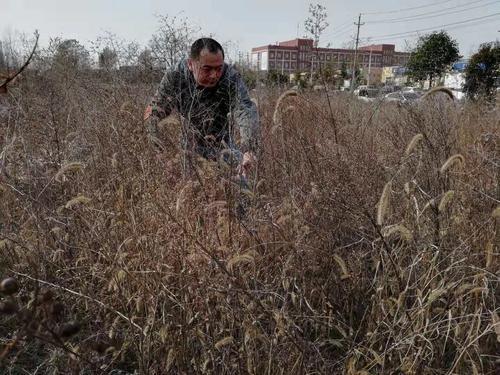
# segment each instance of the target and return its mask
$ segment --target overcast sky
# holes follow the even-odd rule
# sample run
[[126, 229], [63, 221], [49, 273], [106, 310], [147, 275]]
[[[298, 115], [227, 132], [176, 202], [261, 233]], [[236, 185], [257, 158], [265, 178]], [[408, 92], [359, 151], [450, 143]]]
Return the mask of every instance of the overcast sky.
[[[14, 32], [32, 33], [36, 29], [40, 31], [42, 44], [46, 43], [50, 37], [74, 38], [86, 45], [107, 30], [125, 39], [145, 45], [158, 26], [155, 14], [174, 15], [181, 13], [193, 23], [201, 27], [206, 34], [214, 34], [222, 42], [232, 41], [242, 52], [248, 52], [253, 47], [270, 44], [304, 35], [304, 21], [308, 14], [309, 1], [297, 0], [141, 0], [0, 0], [1, 19], [0, 30], [3, 34]], [[418, 36], [402, 34], [420, 30], [423, 34], [442, 25], [458, 41], [461, 53], [467, 56], [478, 48], [479, 44], [500, 38], [500, 0], [377, 0], [347, 0], [313, 1], [326, 6], [330, 25], [325, 31], [320, 43], [325, 46], [328, 42], [334, 47], [343, 47], [355, 33], [355, 23], [359, 13], [363, 13], [361, 22], [365, 22], [360, 31], [361, 41], [367, 44], [364, 38], [372, 37], [373, 43], [393, 43], [400, 50], [404, 50], [406, 41], [413, 43]]]

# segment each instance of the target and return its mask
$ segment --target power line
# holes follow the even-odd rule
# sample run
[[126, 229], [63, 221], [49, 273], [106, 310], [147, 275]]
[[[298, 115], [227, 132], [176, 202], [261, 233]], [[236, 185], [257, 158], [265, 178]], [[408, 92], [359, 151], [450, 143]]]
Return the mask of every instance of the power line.
[[421, 29], [405, 32], [388, 34], [375, 36], [373, 38], [379, 39], [380, 38], [392, 37], [399, 36], [406, 34], [412, 34], [421, 32], [426, 31], [430, 31], [436, 29], [443, 28], [456, 25], [460, 25], [465, 23], [477, 21], [489, 18], [500, 15], [500, 11], [489, 15], [470, 19], [460, 21], [438, 26]]
[[468, 6], [473, 4], [478, 3], [485, 1], [486, 0], [480, 0], [469, 3], [461, 5], [456, 7], [446, 8], [431, 12], [428, 12], [406, 17], [396, 18], [379, 20], [369, 21], [365, 22], [368, 24], [393, 23], [406, 22], [419, 20], [437, 17], [444, 15], [454, 14], [475, 9], [484, 7], [496, 3], [500, 3], [500, 1], [496, 0], [488, 3], [475, 6], [464, 9], [453, 10], [459, 7]]
[[406, 8], [395, 10], [389, 11], [371, 12], [361, 13], [364, 15], [385, 14], [389, 14], [403, 12], [413, 10], [423, 9], [424, 8], [437, 6], [445, 4], [450, 2], [453, 0], [446, 0], [440, 3], [430, 3], [425, 5], [414, 7]]
[[348, 23], [338, 27], [331, 32], [325, 35], [324, 37], [330, 37], [338, 35], [336, 34], [341, 34], [352, 27], [351, 21], [348, 21]]
[[[442, 27], [436, 27], [436, 28], [411, 32], [409, 32], [406, 34], [400, 33], [402, 34], [398, 36], [380, 37], [368, 37], [370, 43], [383, 41], [390, 40], [395, 40], [407, 38], [420, 35], [420, 31], [428, 31], [440, 29]], [[446, 31], [470, 27], [473, 26], [482, 25], [496, 21], [496, 19], [492, 19], [484, 21], [481, 20], [469, 23], [456, 25], [455, 26], [447, 27]]]
[[328, 36], [327, 40], [328, 39], [337, 39], [349, 34], [351, 34], [356, 31], [350, 28], [342, 32], [334, 35]]
[[337, 30], [344, 27], [345, 26], [349, 26], [351, 25], [351, 21], [347, 21], [343, 23], [332, 30], [333, 31]]
[[354, 31], [355, 30], [350, 29], [348, 30], [347, 30], [342, 33], [335, 36], [333, 37], [337, 38], [341, 37], [345, 35], [351, 34], [351, 36]]

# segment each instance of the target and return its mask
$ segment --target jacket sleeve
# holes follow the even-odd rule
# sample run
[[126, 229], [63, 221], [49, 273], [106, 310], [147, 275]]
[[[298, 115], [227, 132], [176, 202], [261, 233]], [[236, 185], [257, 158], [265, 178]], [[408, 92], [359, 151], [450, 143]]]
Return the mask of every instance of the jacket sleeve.
[[234, 120], [239, 129], [241, 151], [244, 152], [250, 151], [257, 153], [260, 146], [260, 129], [258, 113], [255, 103], [250, 99], [247, 88], [240, 74], [234, 69], [232, 80], [235, 86], [235, 92], [231, 110], [234, 116]]
[[176, 74], [175, 71], [169, 71], [164, 76], [161, 81], [159, 86], [146, 109], [144, 116], [145, 125], [148, 137], [153, 144], [159, 149], [164, 149], [164, 146], [159, 137], [158, 124], [161, 120], [167, 117], [172, 111], [175, 105], [175, 98], [177, 94], [175, 88], [175, 78]]

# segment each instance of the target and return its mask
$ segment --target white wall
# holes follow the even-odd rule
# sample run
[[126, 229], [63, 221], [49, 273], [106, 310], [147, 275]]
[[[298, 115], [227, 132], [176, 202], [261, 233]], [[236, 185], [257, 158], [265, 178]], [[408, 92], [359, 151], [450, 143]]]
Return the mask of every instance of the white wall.
[[252, 67], [255, 69], [262, 70], [268, 70], [268, 53], [269, 52], [266, 51], [262, 52], [253, 52], [251, 58]]
[[268, 70], [268, 52], [266, 51], [261, 53], [261, 57], [260, 70]]

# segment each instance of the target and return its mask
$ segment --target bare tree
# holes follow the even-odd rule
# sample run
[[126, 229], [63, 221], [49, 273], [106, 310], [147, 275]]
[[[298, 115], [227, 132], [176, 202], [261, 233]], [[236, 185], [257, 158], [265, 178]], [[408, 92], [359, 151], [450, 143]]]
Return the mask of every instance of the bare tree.
[[28, 66], [32, 59], [35, 53], [36, 49], [38, 45], [39, 36], [38, 32], [35, 32], [35, 37], [36, 39], [32, 50], [30, 54], [25, 62], [20, 68], [18, 71], [11, 75], [7, 75], [7, 76], [4, 81], [0, 86], [0, 93], [6, 93], [7, 91], [7, 85], [12, 81]]
[[53, 62], [56, 66], [57, 65], [63, 66], [68, 68], [70, 67], [76, 69], [82, 69], [90, 67], [91, 64], [90, 59], [90, 55], [84, 46], [80, 44], [77, 40], [73, 39], [67, 39], [61, 41], [56, 47]]
[[93, 54], [97, 56], [99, 65], [101, 66], [101, 54], [105, 53], [109, 58], [113, 53], [114, 57], [114, 67], [118, 67], [131, 65], [135, 65], [139, 54], [140, 46], [136, 41], [129, 42], [106, 30], [103, 35], [98, 36], [97, 40], [92, 41], [90, 49]]
[[159, 26], [155, 34], [152, 35], [149, 45], [155, 66], [163, 69], [175, 66], [182, 57], [185, 56], [196, 36], [199, 32], [201, 28], [191, 25], [185, 17], [162, 15], [157, 15]]
[[98, 58], [98, 63], [100, 68], [108, 71], [112, 70], [117, 67], [118, 60], [118, 56], [117, 52], [113, 50], [108, 47], [106, 47], [99, 53]]
[[153, 68], [153, 61], [152, 52], [150, 49], [146, 48], [139, 54], [137, 61], [138, 59], [138, 64], [142, 71], [151, 71]]
[[8, 67], [7, 66], [3, 49], [2, 41], [0, 41], [0, 71], [3, 70], [4, 70]]
[[2, 38], [1, 47], [3, 58], [4, 69], [8, 70], [18, 68], [22, 63], [23, 59], [20, 42], [22, 35], [17, 32], [13, 32], [12, 30], [7, 30], [4, 34]]
[[304, 21], [305, 29], [312, 37], [314, 41], [314, 47], [317, 48], [319, 44], [320, 38], [323, 32], [329, 25], [327, 21], [327, 16], [326, 7], [320, 4], [313, 5], [312, 2], [309, 6], [309, 17]]

